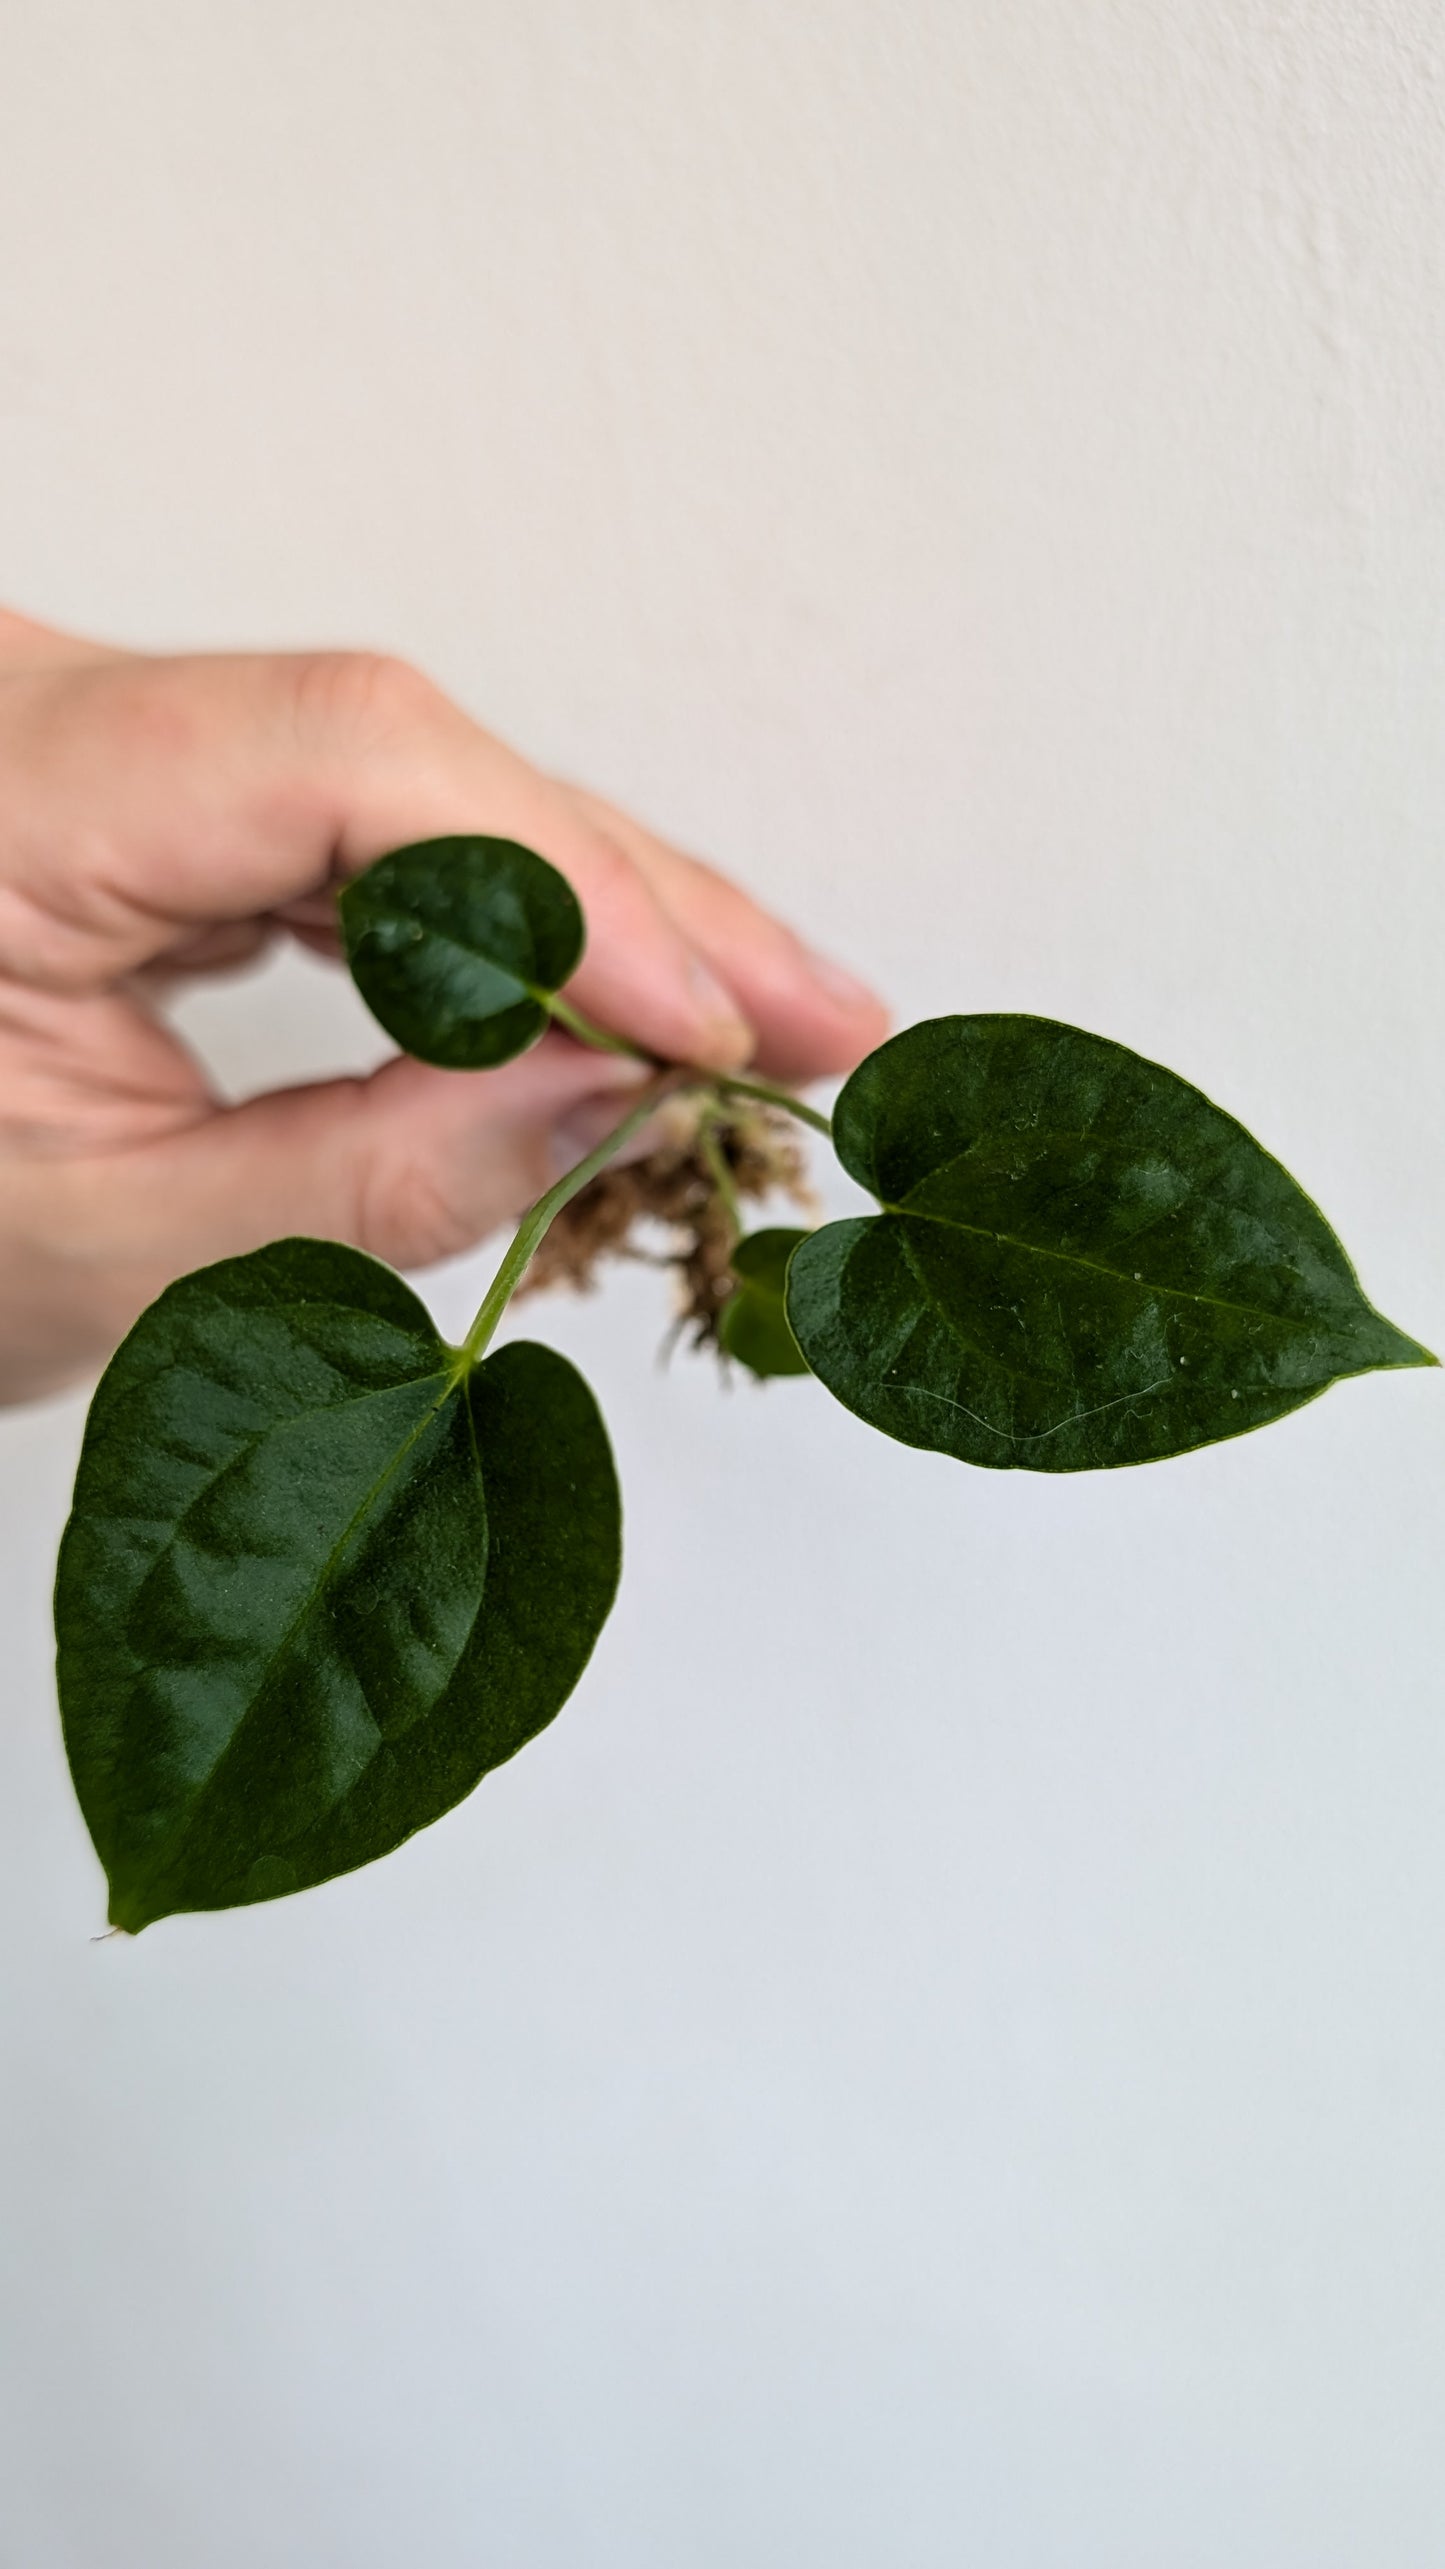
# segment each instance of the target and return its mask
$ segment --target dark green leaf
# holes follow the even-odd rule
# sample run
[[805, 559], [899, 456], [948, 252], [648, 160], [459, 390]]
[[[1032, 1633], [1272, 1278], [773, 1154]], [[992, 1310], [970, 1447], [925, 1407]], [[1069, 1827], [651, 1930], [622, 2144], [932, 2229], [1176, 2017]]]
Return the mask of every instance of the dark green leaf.
[[563, 876], [535, 852], [508, 840], [484, 837], [443, 837], [404, 847], [384, 856], [343, 888], [338, 900], [349, 967], [371, 1011], [405, 1052], [444, 1068], [468, 1069], [493, 1067], [526, 1049], [546, 1028], [549, 999], [575, 971], [583, 950], [584, 926], [579, 904]]
[[789, 1326], [783, 1297], [789, 1258], [799, 1242], [809, 1235], [801, 1229], [765, 1228], [739, 1241], [730, 1263], [739, 1285], [723, 1306], [719, 1321], [719, 1342], [726, 1353], [760, 1377], [805, 1374], [809, 1369]]
[[231, 1906], [300, 1889], [369, 1862], [448, 1809], [552, 1719], [577, 1681], [612, 1602], [619, 1564], [619, 1502], [606, 1435], [586, 1384], [561, 1357], [536, 1345], [509, 1344], [464, 1379], [416, 1297], [390, 1271], [347, 1247], [294, 1239], [183, 1278], [145, 1313], [110, 1364], [92, 1404], [56, 1585], [60, 1692], [67, 1747], [82, 1808], [111, 1883], [111, 1919], [133, 1931], [173, 1911]]
[[1311, 1200], [1237, 1122], [1177, 1076], [1110, 1041], [1034, 1016], [987, 1015], [938, 1019], [902, 1033], [867, 1059], [844, 1087], [834, 1117], [834, 1137], [843, 1164], [881, 1203], [880, 1215], [831, 1224], [802, 1242], [788, 1270], [788, 1317], [811, 1367], [848, 1408], [897, 1439], [983, 1465], [1061, 1471], [1148, 1462], [1277, 1420], [1347, 1374], [1436, 1361], [1370, 1307], [1337, 1240]]

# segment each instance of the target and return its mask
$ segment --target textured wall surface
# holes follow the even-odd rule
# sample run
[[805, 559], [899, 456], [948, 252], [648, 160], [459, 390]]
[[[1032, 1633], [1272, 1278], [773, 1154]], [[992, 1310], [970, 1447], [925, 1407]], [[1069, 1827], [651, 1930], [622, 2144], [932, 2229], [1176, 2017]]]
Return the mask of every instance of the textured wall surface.
[[[1270, 1435], [1095, 1483], [978, 1475], [886, 1446], [805, 1385], [724, 1399], [698, 1370], [655, 1371], [659, 1291], [648, 1277], [530, 1318], [588, 1367], [614, 1425], [629, 1507], [629, 1575], [594, 1668], [555, 1731], [389, 1864], [301, 1901], [92, 1946], [102, 1895], [57, 1747], [46, 1594], [82, 1413], [74, 1400], [2, 1422], [0, 2561], [31, 2569], [1002, 2569], [1435, 2569], [1442, 2555], [1445, 2073], [1445, 1442], [1438, 1376], [1345, 1386]], [[757, 0], [128, 0], [0, 0], [0, 592], [31, 611], [143, 644], [341, 640], [406, 650], [519, 743], [714, 853], [890, 987], [901, 1013], [1023, 1005], [1099, 1028], [1173, 1062], [1253, 1124], [1326, 1205], [1387, 1312], [1445, 1342], [1441, 1150], [1445, 637], [1445, 24], [1437, 0]], [[195, 1032], [234, 1085], [373, 1057], [349, 994], [302, 961], [191, 1009]], [[434, 1281], [448, 1320], [476, 1299], [486, 1255]]]

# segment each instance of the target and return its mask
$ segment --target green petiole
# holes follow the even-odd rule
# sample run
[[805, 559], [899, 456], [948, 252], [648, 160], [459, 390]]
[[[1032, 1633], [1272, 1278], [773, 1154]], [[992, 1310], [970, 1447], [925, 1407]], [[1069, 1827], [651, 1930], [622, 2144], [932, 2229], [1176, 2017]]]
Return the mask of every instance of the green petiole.
[[[701, 1092], [723, 1107], [731, 1097], [744, 1097], [790, 1112], [827, 1136], [831, 1130], [828, 1119], [787, 1092], [767, 1085], [674, 1067], [662, 1069], [614, 1129], [525, 1213], [457, 1354], [457, 1377], [471, 1370], [484, 1353], [546, 1230], [563, 1207], [602, 1170], [668, 1097]], [[737, 1233], [745, 1228], [731, 1175], [712, 1131], [705, 1124], [700, 1145]], [[608, 1037], [569, 1010], [563, 1015], [554, 997], [552, 1012], [586, 1043], [647, 1058], [623, 1039]]]

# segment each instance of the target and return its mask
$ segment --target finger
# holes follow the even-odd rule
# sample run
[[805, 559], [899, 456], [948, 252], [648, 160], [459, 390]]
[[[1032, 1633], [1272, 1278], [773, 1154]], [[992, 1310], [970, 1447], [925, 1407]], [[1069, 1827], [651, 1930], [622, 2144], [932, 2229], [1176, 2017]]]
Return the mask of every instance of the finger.
[[125, 656], [107, 646], [82, 639], [10, 609], [0, 607], [0, 666], [60, 667]]
[[[721, 1070], [740, 1069], [753, 1058], [756, 1039], [735, 998], [696, 951], [684, 947], [681, 958], [687, 1013], [680, 1013], [668, 977], [678, 962], [677, 934], [653, 896], [629, 919], [625, 914], [632, 888], [622, 883], [619, 903], [595, 903], [587, 920], [587, 945], [582, 966], [567, 987], [567, 997], [609, 1031], [622, 1032], [664, 1061], [686, 1061]], [[332, 895], [290, 905], [280, 914], [285, 929], [303, 948], [338, 965], [346, 959]], [[600, 906], [605, 916], [601, 938], [592, 927]]]
[[454, 831], [509, 836], [537, 849], [569, 876], [588, 918], [589, 948], [575, 987], [581, 1006], [661, 1057], [735, 1068], [752, 1053], [752, 1036], [732, 997], [670, 919], [633, 863], [573, 802], [402, 664], [355, 655], [105, 661], [43, 678], [7, 717], [22, 810], [7, 868], [12, 905], [0, 919], [0, 967], [58, 988], [82, 988], [141, 967], [204, 927], [298, 907], [303, 922], [328, 886], [401, 842]]
[[[874, 991], [837, 962], [805, 946], [796, 933], [714, 869], [660, 840], [627, 815], [579, 788], [565, 789], [588, 820], [630, 860], [666, 914], [729, 990], [739, 1011], [755, 1030], [757, 1068], [774, 1077], [800, 1082], [849, 1070], [887, 1034], [890, 1015]], [[342, 952], [332, 896], [321, 893], [286, 906], [285, 925], [297, 940], [328, 959], [339, 960]]]
[[269, 1093], [223, 1113], [203, 1129], [171, 1144], [168, 1175], [183, 1200], [188, 1264], [230, 1254], [295, 1231], [347, 1241], [401, 1268], [421, 1267], [459, 1253], [542, 1194], [572, 1153], [569, 1124], [587, 1104], [615, 1100], [615, 1125], [646, 1075], [643, 1066], [589, 1052], [560, 1035], [484, 1079], [398, 1058], [365, 1080], [339, 1080]]
[[166, 994], [177, 983], [192, 978], [220, 978], [250, 970], [263, 959], [276, 938], [273, 922], [263, 919], [228, 922], [195, 931], [190, 937], [176, 942], [166, 953], [140, 968], [134, 979], [143, 990]]
[[[37, 1325], [60, 1345], [91, 1342], [102, 1355], [163, 1286], [182, 1273], [294, 1233], [344, 1241], [404, 1269], [423, 1267], [469, 1248], [499, 1224], [514, 1218], [624, 1115], [646, 1073], [642, 1065], [594, 1054], [557, 1034], [485, 1080], [400, 1058], [363, 1081], [339, 1080], [267, 1095], [207, 1117], [140, 1148], [19, 1171], [15, 1212], [22, 1229], [45, 1244], [46, 1306]], [[26, 1187], [36, 1194], [37, 1214], [22, 1223]]]
[[758, 1036], [758, 1067], [775, 1077], [799, 1081], [849, 1070], [888, 1033], [889, 1014], [874, 991], [839, 964], [809, 949], [791, 929], [714, 869], [658, 839], [635, 820], [587, 792], [570, 788], [584, 814], [624, 850], [674, 922], [729, 988]]
[[[721, 1068], [738, 1068], [752, 1057], [755, 1037], [733, 995], [682, 933], [624, 848], [591, 821], [568, 792], [484, 732], [413, 673], [401, 673], [397, 703], [415, 718], [377, 735], [369, 767], [348, 771], [350, 806], [336, 833], [340, 869], [350, 873], [406, 839], [471, 830], [514, 839], [543, 855], [563, 872], [578, 895], [586, 923], [586, 950], [568, 993], [586, 1013], [662, 1058]], [[287, 910], [303, 930], [318, 927], [314, 899]]]

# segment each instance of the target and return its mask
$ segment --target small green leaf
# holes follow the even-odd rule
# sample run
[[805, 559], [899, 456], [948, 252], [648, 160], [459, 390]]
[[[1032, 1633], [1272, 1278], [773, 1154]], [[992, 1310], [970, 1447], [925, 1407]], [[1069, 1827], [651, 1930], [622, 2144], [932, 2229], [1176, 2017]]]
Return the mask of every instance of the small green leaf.
[[240, 1905], [319, 1883], [374, 1859], [447, 1810], [554, 1717], [579, 1677], [613, 1600], [619, 1566], [619, 1501], [606, 1435], [587, 1386], [563, 1358], [534, 1344], [509, 1344], [465, 1378], [416, 1297], [386, 1268], [346, 1247], [300, 1239], [210, 1267], [173, 1285], [142, 1317], [109, 1365], [92, 1405], [58, 1571], [56, 1609], [62, 1718], [77, 1794], [111, 1884], [111, 1920], [133, 1932], [172, 1912]]
[[835, 1108], [834, 1139], [845, 1168], [879, 1200], [880, 1215], [830, 1224], [801, 1243], [788, 1268], [787, 1315], [811, 1368], [849, 1409], [900, 1441], [991, 1467], [1065, 1471], [1150, 1462], [1277, 1420], [1348, 1374], [1436, 1362], [1367, 1303], [1342, 1248], [1314, 1204], [1242, 1126], [1176, 1075], [1101, 1037], [1021, 1014], [931, 1020], [890, 1040], [853, 1073]]
[[789, 1259], [799, 1242], [810, 1236], [801, 1229], [765, 1228], [739, 1241], [730, 1262], [739, 1285], [722, 1307], [717, 1331], [723, 1351], [760, 1377], [799, 1375], [809, 1370], [788, 1322], [783, 1296]]
[[384, 856], [342, 888], [337, 902], [350, 970], [370, 1010], [404, 1051], [443, 1068], [476, 1069], [496, 1066], [526, 1049], [545, 1030], [551, 998], [577, 969], [586, 936], [580, 907], [564, 876], [537, 854], [509, 840], [486, 837], [445, 837], [410, 845]]

